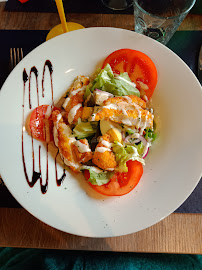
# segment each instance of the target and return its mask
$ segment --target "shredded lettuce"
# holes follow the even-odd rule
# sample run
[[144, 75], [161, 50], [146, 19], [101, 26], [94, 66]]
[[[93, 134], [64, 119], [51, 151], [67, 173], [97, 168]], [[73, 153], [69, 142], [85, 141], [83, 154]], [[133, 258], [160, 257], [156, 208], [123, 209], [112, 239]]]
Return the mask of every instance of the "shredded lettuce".
[[[126, 163], [129, 160], [136, 160], [140, 162], [144, 165], [145, 164], [144, 159], [140, 157], [140, 155], [138, 151], [143, 151], [142, 147], [144, 147], [140, 144], [136, 146], [128, 145], [127, 145], [124, 147], [121, 143], [117, 142], [115, 142], [113, 148], [113, 152], [115, 153], [115, 157], [118, 164], [118, 171], [123, 172], [127, 172], [128, 170]], [[142, 146], [139, 146], [140, 145]]]
[[87, 86], [84, 94], [84, 100], [86, 100], [87, 99], [90, 94], [91, 96], [91, 92], [89, 86]]
[[73, 130], [73, 134], [77, 139], [81, 139], [89, 137], [95, 134], [97, 130], [98, 126], [98, 121], [97, 123], [95, 122], [81, 122], [80, 118], [77, 124]]
[[129, 128], [126, 130], [126, 135], [129, 136], [127, 135], [131, 135], [135, 133], [134, 130], [133, 130]]
[[99, 171], [101, 172], [94, 172], [96, 171], [92, 168], [94, 167], [88, 166], [83, 166], [83, 169], [85, 169], [89, 170], [90, 176], [91, 177], [87, 180], [93, 185], [97, 185], [100, 186], [108, 183], [110, 180], [113, 173], [111, 172], [105, 172], [101, 170]]
[[145, 131], [145, 135], [144, 136], [147, 141], [154, 141], [156, 139], [157, 135], [154, 131], [155, 130], [153, 130], [149, 128], [148, 127]]
[[136, 95], [140, 98], [140, 93], [138, 89], [133, 85], [127, 73], [122, 73], [117, 77], [115, 77], [112, 70], [110, 65], [108, 64], [107, 64], [104, 69], [101, 70], [93, 82], [91, 90], [92, 91], [97, 88], [98, 89], [111, 93], [114, 95], [120, 96], [131, 95]]
[[141, 142], [138, 144], [133, 146], [137, 149], [139, 156], [140, 154], [140, 158], [141, 157], [144, 151], [145, 146], [144, 146], [143, 142]]

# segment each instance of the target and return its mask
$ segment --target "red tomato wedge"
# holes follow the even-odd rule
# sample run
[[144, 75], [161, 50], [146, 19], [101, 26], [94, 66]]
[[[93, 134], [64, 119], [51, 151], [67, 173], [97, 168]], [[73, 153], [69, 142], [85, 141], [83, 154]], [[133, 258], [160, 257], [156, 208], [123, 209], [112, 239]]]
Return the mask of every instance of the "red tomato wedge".
[[130, 78], [136, 85], [138, 89], [141, 93], [141, 96], [146, 95], [149, 100], [153, 93], [157, 83], [157, 70], [155, 65], [151, 59], [146, 55], [142, 52], [130, 49], [120, 49], [110, 54], [104, 61], [102, 68], [104, 68], [108, 62], [110, 65], [114, 73], [121, 74], [119, 73], [127, 72]]
[[[53, 123], [50, 115], [47, 119], [46, 115], [49, 105], [42, 105], [37, 107], [33, 110], [33, 111], [31, 115], [29, 125], [31, 133], [33, 137], [34, 138], [43, 141], [53, 141]], [[61, 110], [55, 107], [54, 107], [53, 110]], [[49, 137], [49, 138], [46, 137], [50, 136]]]
[[[95, 185], [93, 185], [89, 182], [88, 182], [93, 189], [99, 193], [100, 193], [107, 196], [121, 196], [126, 194], [133, 190], [140, 180], [142, 176], [143, 172], [143, 167], [141, 163], [137, 161], [132, 161], [130, 159], [127, 163], [128, 171], [127, 173], [115, 173], [111, 179], [110, 178], [110, 182], [101, 186]], [[85, 170], [84, 173], [86, 180], [88, 180], [90, 176], [89, 170]]]

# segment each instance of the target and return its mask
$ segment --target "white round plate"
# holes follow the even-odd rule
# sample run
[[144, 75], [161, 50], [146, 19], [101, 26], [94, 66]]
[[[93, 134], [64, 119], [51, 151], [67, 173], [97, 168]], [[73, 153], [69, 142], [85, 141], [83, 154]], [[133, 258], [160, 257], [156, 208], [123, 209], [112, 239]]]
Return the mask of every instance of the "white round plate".
[[[8, 189], [20, 204], [35, 217], [47, 224], [62, 231], [76, 235], [92, 237], [113, 237], [133, 233], [148, 227], [160, 221], [179, 207], [191, 193], [197, 184], [201, 176], [202, 160], [202, 89], [194, 74], [182, 60], [166, 47], [149, 38], [127, 30], [108, 28], [90, 28], [71, 32], [57, 37], [39, 46], [24, 58], [10, 74], [3, 86], [0, 95], [0, 124], [1, 130], [0, 137], [0, 173]], [[41, 82], [44, 63], [48, 59], [53, 63], [53, 77], [54, 99], [56, 101], [63, 95], [77, 75], [91, 76], [110, 53], [121, 48], [129, 48], [141, 51], [149, 56], [156, 65], [158, 72], [158, 83], [152, 99], [152, 103], [158, 124], [158, 138], [146, 158], [143, 177], [135, 189], [127, 195], [120, 197], [106, 197], [98, 194], [86, 183], [83, 175], [75, 175], [68, 171], [62, 186], [58, 187], [56, 183], [54, 156], [50, 152], [48, 156], [49, 168], [49, 182], [47, 194], [41, 193], [39, 180], [32, 189], [27, 184], [23, 168], [22, 151], [23, 80], [22, 75], [24, 67], [28, 74], [33, 65], [39, 70], [38, 78], [39, 84], [40, 104], [51, 104], [50, 85], [47, 72], [45, 83], [45, 98], [41, 97]], [[31, 177], [32, 169], [31, 137], [23, 130], [24, 138], [25, 155], [28, 177]], [[34, 74], [31, 81], [31, 89], [32, 109], [37, 106], [36, 84]], [[46, 146], [41, 143], [42, 174], [45, 179], [46, 167]], [[31, 111], [28, 107], [28, 84], [26, 84], [25, 105], [25, 118], [27, 119]], [[62, 165], [58, 164], [58, 175], [62, 175]], [[34, 144], [37, 148], [41, 142], [34, 140]], [[36, 147], [35, 155], [37, 159], [38, 153]], [[36, 170], [39, 163], [35, 162]]]

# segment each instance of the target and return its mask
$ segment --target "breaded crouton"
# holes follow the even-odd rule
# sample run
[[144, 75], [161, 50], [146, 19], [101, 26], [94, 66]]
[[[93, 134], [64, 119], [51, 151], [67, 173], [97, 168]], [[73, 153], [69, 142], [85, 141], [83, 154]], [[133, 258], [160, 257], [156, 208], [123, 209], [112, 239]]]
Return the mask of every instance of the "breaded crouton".
[[82, 114], [81, 118], [83, 119], [81, 120], [86, 120], [92, 115], [93, 111], [93, 107], [83, 107]]
[[77, 159], [79, 163], [85, 163], [92, 159], [93, 155], [93, 154], [89, 146], [87, 139], [80, 139], [82, 140], [78, 140], [74, 142], [73, 141], [72, 147], [73, 151], [76, 156]]
[[96, 147], [95, 150], [93, 157], [92, 162], [100, 168], [104, 170], [108, 170], [110, 171], [114, 169], [117, 165], [115, 158], [115, 156], [111, 149], [110, 138], [110, 136], [106, 134], [102, 136], [101, 136], [99, 140], [99, 142]]

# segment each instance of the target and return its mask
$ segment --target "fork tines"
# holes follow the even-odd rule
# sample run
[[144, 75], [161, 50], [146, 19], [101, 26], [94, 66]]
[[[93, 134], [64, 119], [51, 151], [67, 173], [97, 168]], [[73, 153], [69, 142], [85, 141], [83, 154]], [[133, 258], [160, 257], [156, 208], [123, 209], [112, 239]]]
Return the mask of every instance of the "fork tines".
[[12, 70], [23, 58], [23, 52], [22, 48], [10, 48], [10, 70]]

